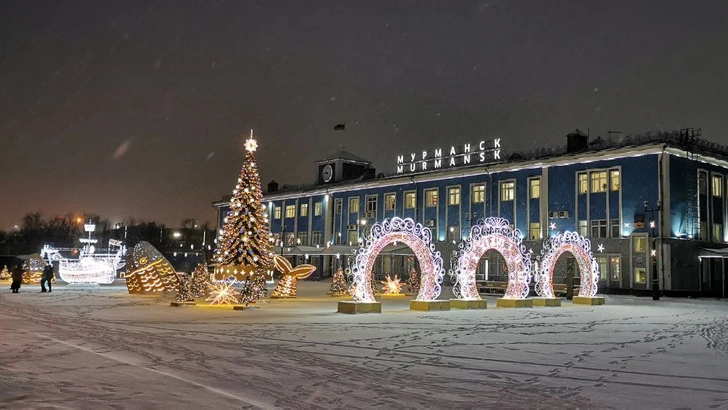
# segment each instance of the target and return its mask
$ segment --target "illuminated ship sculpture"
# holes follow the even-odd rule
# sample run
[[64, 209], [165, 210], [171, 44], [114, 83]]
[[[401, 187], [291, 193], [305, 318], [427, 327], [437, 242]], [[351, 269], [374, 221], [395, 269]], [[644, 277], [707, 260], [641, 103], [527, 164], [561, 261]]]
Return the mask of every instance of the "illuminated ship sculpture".
[[85, 229], [89, 234], [89, 238], [79, 239], [85, 245], [79, 252], [79, 258], [65, 258], [59, 251], [69, 251], [73, 249], [61, 248], [54, 248], [48, 245], [44, 246], [41, 252], [42, 257], [59, 262], [58, 272], [61, 280], [69, 284], [110, 284], [115, 280], [117, 270], [124, 267], [126, 249], [122, 242], [113, 239], [109, 239], [109, 248], [104, 252], [96, 250], [94, 244], [98, 241], [90, 237], [95, 228], [94, 224], [86, 224]]

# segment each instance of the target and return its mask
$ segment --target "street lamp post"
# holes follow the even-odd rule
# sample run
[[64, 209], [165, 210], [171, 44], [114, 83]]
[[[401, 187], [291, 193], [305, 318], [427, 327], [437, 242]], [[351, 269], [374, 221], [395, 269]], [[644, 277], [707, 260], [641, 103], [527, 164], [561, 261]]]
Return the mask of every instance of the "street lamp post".
[[651, 240], [652, 244], [651, 251], [652, 289], [652, 296], [655, 301], [660, 299], [660, 293], [659, 282], [657, 272], [657, 254], [655, 232], [656, 225], [655, 212], [658, 212], [658, 218], [661, 210], [661, 201], [656, 201], [656, 207], [650, 209], [650, 205], [648, 201], [643, 202], [645, 212], [650, 212], [651, 216], [649, 222], [651, 230]]

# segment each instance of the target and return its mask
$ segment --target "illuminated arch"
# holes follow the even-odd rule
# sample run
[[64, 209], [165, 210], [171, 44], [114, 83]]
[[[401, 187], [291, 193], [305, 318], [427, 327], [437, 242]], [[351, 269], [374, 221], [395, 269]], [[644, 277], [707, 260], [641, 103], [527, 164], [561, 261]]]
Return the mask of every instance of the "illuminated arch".
[[459, 251], [454, 252], [451, 275], [455, 275], [454, 294], [461, 299], [480, 299], [476, 283], [475, 273], [479, 260], [487, 251], [492, 249], [497, 251], [504, 257], [508, 270], [508, 284], [504, 298], [511, 299], [518, 299], [527, 297], [529, 292], [529, 284], [531, 280], [531, 265], [530, 254], [522, 243], [521, 232], [517, 229], [512, 228], [509, 221], [495, 216], [480, 220], [471, 227], [469, 236], [459, 246]]
[[353, 299], [364, 302], [375, 302], [371, 287], [360, 285], [372, 283], [372, 268], [379, 253], [388, 245], [392, 243], [403, 243], [411, 248], [419, 262], [422, 274], [420, 290], [415, 300], [421, 301], [434, 300], [440, 295], [444, 271], [443, 266], [443, 261], [432, 240], [432, 232], [427, 228], [409, 218], [404, 219], [397, 217], [372, 225], [371, 234], [356, 253], [354, 266], [352, 268], [354, 293]]
[[576, 259], [580, 272], [581, 284], [579, 292], [579, 296], [586, 297], [592, 297], [596, 295], [597, 291], [597, 283], [599, 279], [599, 266], [591, 251], [591, 245], [589, 239], [582, 236], [577, 232], [567, 231], [545, 240], [542, 252], [542, 256], [540, 272], [536, 279], [536, 292], [542, 297], [551, 298], [555, 297], [553, 290], [553, 272], [556, 262], [561, 255], [567, 252], [571, 253]]

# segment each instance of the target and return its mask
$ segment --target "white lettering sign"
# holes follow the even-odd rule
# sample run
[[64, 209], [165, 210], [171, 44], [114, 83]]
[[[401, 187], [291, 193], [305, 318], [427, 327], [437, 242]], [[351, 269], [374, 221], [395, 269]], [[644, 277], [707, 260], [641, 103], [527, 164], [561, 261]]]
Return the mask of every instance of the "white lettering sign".
[[468, 165], [489, 163], [501, 160], [501, 139], [497, 138], [491, 141], [482, 140], [475, 144], [466, 143], [461, 146], [451, 146], [447, 156], [443, 156], [443, 148], [436, 148], [432, 151], [422, 150], [418, 159], [418, 153], [411, 153], [406, 156], [410, 157], [406, 160], [404, 155], [397, 155], [397, 168], [396, 173], [426, 171], [430, 169], [440, 169], [444, 167], [454, 167]]

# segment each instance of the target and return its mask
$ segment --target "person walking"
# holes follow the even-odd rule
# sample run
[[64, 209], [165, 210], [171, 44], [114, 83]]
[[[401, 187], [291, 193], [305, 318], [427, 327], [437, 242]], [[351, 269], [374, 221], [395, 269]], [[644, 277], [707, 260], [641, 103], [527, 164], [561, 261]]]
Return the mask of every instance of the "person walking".
[[20, 288], [23, 276], [22, 262], [17, 262], [11, 274], [12, 281], [11, 286], [12, 293], [19, 293]]
[[41, 284], [41, 292], [46, 292], [45, 284], [49, 285], [48, 286], [48, 292], [52, 292], [51, 285], [51, 281], [53, 278], [53, 268], [51, 264], [52, 263], [47, 263], [43, 270], [43, 272], [40, 284]]

